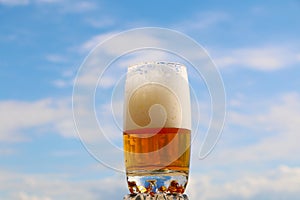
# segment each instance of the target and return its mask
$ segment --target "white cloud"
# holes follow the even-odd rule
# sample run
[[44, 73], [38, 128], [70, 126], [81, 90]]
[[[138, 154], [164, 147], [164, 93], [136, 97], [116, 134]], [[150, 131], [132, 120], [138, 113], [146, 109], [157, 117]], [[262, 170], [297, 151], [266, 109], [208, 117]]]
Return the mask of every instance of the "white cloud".
[[[238, 166], [242, 164], [249, 163], [249, 164], [258, 162], [263, 163], [267, 163], [272, 161], [281, 163], [288, 162], [298, 162], [300, 157], [295, 155], [295, 153], [300, 151], [300, 147], [298, 143], [300, 140], [300, 134], [298, 134], [300, 127], [300, 94], [296, 93], [287, 93], [276, 99], [265, 99], [263, 102], [261, 101], [256, 104], [252, 102], [250, 103], [246, 101], [239, 107], [239, 111], [229, 110], [227, 115], [228, 117], [223, 136], [218, 147], [216, 152], [214, 152], [214, 159], [211, 161], [216, 164], [230, 166], [228, 165]], [[249, 142], [245, 139], [243, 137], [249, 138]]]
[[63, 5], [62, 10], [62, 12], [67, 13], [73, 12], [75, 13], [79, 13], [88, 12], [97, 9], [97, 7], [98, 7], [96, 3], [88, 1], [76, 1], [68, 2], [68, 1]]
[[0, 0], [0, 4], [10, 6], [17, 6], [28, 5], [30, 3], [29, 0]]
[[99, 28], [107, 27], [111, 26], [115, 24], [115, 21], [113, 16], [109, 16], [111, 17], [104, 17], [95, 19], [97, 18], [88, 18], [85, 20], [87, 24], [91, 25], [92, 27]]
[[[124, 48], [138, 46], [138, 44], [143, 44], [151, 46], [156, 46], [154, 45], [162, 42], [160, 38], [153, 36], [150, 34], [137, 34], [127, 35], [121, 38], [119, 37], [114, 40], [110, 40], [109, 45], [101, 43], [114, 36], [117, 35], [117, 32], [109, 32], [109, 33], [97, 35], [85, 42], [78, 48], [77, 48], [79, 52], [88, 53], [86, 52], [91, 51], [87, 58], [81, 67], [80, 75], [77, 80], [77, 84], [88, 86], [96, 86], [98, 78], [102, 75], [98, 86], [104, 88], [110, 88], [116, 84], [123, 76], [126, 72], [126, 68], [130, 65], [147, 61], [160, 60], [167, 60], [168, 56], [166, 52], [155, 50], [144, 50], [133, 52], [129, 55], [122, 55]], [[107, 63], [106, 60], [108, 58], [112, 59], [108, 61], [113, 61], [113, 59], [117, 59], [112, 63]], [[111, 64], [103, 67], [103, 63]], [[122, 56], [122, 60], [118, 59], [118, 56]], [[100, 43], [101, 48], [97, 47]], [[103, 74], [100, 72], [103, 71]], [[90, 50], [95, 49], [92, 51]]]
[[4, 148], [2, 145], [2, 148], [0, 150], [0, 156], [8, 156], [16, 154], [16, 150], [15, 150], [11, 148]]
[[56, 79], [52, 81], [52, 84], [57, 87], [60, 88], [72, 87], [74, 83], [74, 80], [75, 74], [74, 70], [69, 69], [67, 70], [66, 70], [61, 73], [61, 77], [60, 79]]
[[57, 4], [65, 2], [67, 0], [33, 0], [38, 4]]
[[[0, 119], [1, 123], [0, 130], [0, 143], [7, 144], [5, 143], [21, 142], [31, 140], [38, 134], [57, 134], [66, 138], [80, 138], [86, 147], [95, 158], [108, 166], [119, 169], [118, 167], [122, 161], [123, 154], [122, 147], [118, 148], [110, 141], [115, 140], [114, 136], [116, 136], [118, 144], [122, 141], [122, 130], [119, 130], [115, 125], [113, 119], [105, 115], [100, 118], [100, 124], [97, 123], [95, 114], [92, 106], [92, 110], [88, 110], [87, 107], [80, 105], [79, 114], [76, 119], [77, 125], [80, 122], [78, 133], [76, 133], [71, 104], [71, 99], [52, 99], [48, 98], [32, 102], [20, 101], [0, 101]], [[4, 156], [14, 154], [14, 150], [9, 146], [4, 145], [0, 150], [0, 154]]]
[[0, 198], [6, 200], [10, 199], [27, 200], [61, 200], [66, 199], [80, 200], [82, 199], [91, 200], [100, 199], [98, 200], [111, 199], [120, 199], [127, 193], [125, 176], [123, 175], [116, 174], [110, 177], [106, 177], [92, 180], [79, 180], [73, 181], [69, 174], [27, 174], [9, 171], [0, 170], [0, 179], [1, 191], [6, 191], [0, 194]]
[[102, 77], [99, 83], [100, 87], [106, 88], [110, 88], [110, 87], [114, 86], [115, 82], [116, 82], [116, 78], [107, 76], [103, 76], [105, 77]]
[[29, 195], [25, 192], [21, 192], [19, 193], [14, 195], [16, 199], [23, 200], [51, 200], [53, 199], [49, 197], [41, 196]]
[[94, 36], [82, 44], [81, 43], [80, 47], [76, 47], [79, 51], [80, 52], [86, 53], [90, 51], [94, 48], [99, 44], [112, 37], [118, 33], [119, 32], [107, 32], [109, 33], [101, 34]]
[[59, 88], [65, 88], [73, 85], [71, 84], [74, 82], [62, 79], [57, 79], [52, 82], [54, 86], [55, 86]]
[[245, 171], [237, 176], [230, 173], [226, 173], [225, 171], [211, 172], [204, 174], [191, 174], [190, 182], [188, 184], [188, 188], [187, 192], [191, 199], [215, 200], [220, 199], [228, 200], [231, 199], [245, 199], [249, 200], [260, 199], [271, 199], [275, 200], [286, 199], [297, 199], [300, 194], [299, 182], [300, 178], [300, 168], [283, 165], [279, 167], [270, 169], [261, 173], [253, 173], [250, 168], [249, 171]]
[[[261, 131], [263, 127], [266, 130], [277, 132], [292, 132], [300, 128], [300, 106], [298, 102], [300, 101], [300, 94], [295, 92], [290, 92], [292, 93], [287, 93], [283, 94], [276, 99], [266, 99], [256, 104], [260, 106], [256, 108], [264, 107], [264, 109], [253, 113], [247, 114], [242, 114], [241, 112], [233, 111], [229, 112], [228, 117], [229, 117], [228, 122], [232, 125], [239, 125], [250, 128], [257, 127], [261, 129]], [[249, 104], [246, 99], [241, 106], [247, 106], [242, 109], [255, 109], [255, 104]]]
[[57, 63], [66, 62], [67, 60], [64, 56], [56, 54], [49, 54], [47, 55], [46, 56], [46, 60], [50, 62]]
[[[152, 35], [150, 34], [152, 33], [146, 34], [141, 31], [141, 33], [135, 32], [131, 34], [127, 34], [122, 36], [123, 37], [115, 37], [113, 41], [112, 39], [109, 44], [110, 45], [102, 46], [101, 46], [104, 51], [109, 54], [118, 56], [122, 51], [123, 53], [123, 49], [127, 49], [130, 47], [135, 47], [139, 45], [140, 44], [144, 44], [145, 46], [149, 45], [150, 46], [155, 46], [155, 44], [159, 44], [162, 40], [156, 36]], [[82, 44], [79, 48], [80, 53], [81, 52], [85, 52], [90, 51], [95, 47], [106, 40], [110, 38], [119, 34], [121, 32], [117, 31], [112, 31], [107, 33], [94, 36], [90, 39]]]
[[220, 23], [228, 20], [229, 18], [230, 20], [230, 15], [224, 12], [216, 12], [210, 11], [212, 12], [204, 12], [198, 13], [193, 16], [189, 16], [191, 17], [189, 18], [193, 20], [186, 20], [175, 24], [174, 27], [175, 29], [179, 29], [184, 31], [185, 32], [189, 32], [200, 31], [211, 28], [212, 27]]
[[276, 70], [284, 68], [289, 67], [294, 64], [300, 63], [299, 58], [299, 52], [293, 49], [286, 46], [260, 46], [262, 47], [245, 48], [241, 48], [229, 50], [224, 49], [218, 52], [212, 54], [216, 63], [220, 68], [233, 67], [243, 67], [250, 68], [258, 70], [267, 71]]
[[33, 102], [17, 101], [0, 101], [0, 110], [2, 111], [0, 114], [1, 127], [0, 128], [0, 141], [18, 141], [31, 138], [26, 130], [33, 129], [37, 129], [43, 127], [47, 127], [44, 131], [52, 131], [60, 134], [65, 137], [75, 137], [72, 120], [72, 113], [70, 104], [67, 100], [47, 99], [43, 99], [38, 101]]
[[[300, 168], [282, 165], [258, 173], [246, 170], [236, 176], [223, 170], [219, 171], [210, 171], [203, 173], [191, 173], [186, 193], [187, 193], [190, 199], [216, 200], [221, 199], [227, 200], [232, 199], [248, 200], [263, 199], [271, 199], [275, 200], [286, 199], [297, 200], [300, 194], [299, 182], [300, 178]], [[115, 174], [111, 176], [95, 179], [83, 180], [81, 179], [74, 181], [70, 174], [27, 174], [4, 170], [0, 170], [0, 180], [1, 190], [6, 192], [0, 194], [0, 198], [6, 200], [10, 199], [31, 200], [52, 200], [69, 199], [78, 200], [82, 199], [91, 200], [97, 199], [101, 200], [108, 199], [121, 199], [124, 195], [128, 193], [125, 175]]]
[[79, 0], [74, 1], [66, 0], [0, 0], [0, 5], [13, 6], [24, 6], [32, 4], [36, 4], [42, 6], [42, 5], [46, 6], [50, 5], [54, 5], [58, 6], [60, 12], [65, 13], [79, 13], [86, 12], [97, 9], [98, 5], [96, 3]]
[[55, 3], [63, 2], [63, 0], [35, 0], [36, 3], [46, 3], [50, 4]]

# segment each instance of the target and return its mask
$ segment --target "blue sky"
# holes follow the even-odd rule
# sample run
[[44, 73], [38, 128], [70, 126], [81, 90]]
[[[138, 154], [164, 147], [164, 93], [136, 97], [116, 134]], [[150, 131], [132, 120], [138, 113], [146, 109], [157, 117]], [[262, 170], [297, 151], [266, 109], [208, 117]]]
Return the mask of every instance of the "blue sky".
[[[0, 199], [40, 200], [79, 199], [120, 199], [127, 193], [125, 175], [102, 165], [87, 152], [75, 131], [72, 113], [72, 98], [73, 82], [77, 71], [89, 52], [100, 42], [117, 33], [134, 28], [147, 27], [158, 27], [167, 28], [182, 32], [195, 40], [206, 49], [218, 68], [223, 79], [227, 98], [227, 116], [223, 132], [219, 142], [213, 152], [202, 161], [197, 158], [203, 134], [194, 142], [190, 181], [187, 191], [191, 199], [215, 200], [220, 199], [297, 199], [300, 194], [300, 146], [298, 145], [300, 124], [300, 68], [300, 43], [299, 34], [300, 2], [296, 0], [284, 1], [249, 1], [241, 3], [234, 1], [191, 1], [187, 2], [161, 1], [144, 2], [140, 1], [120, 2], [115, 1], [45, 0], [0, 0], [0, 185]], [[122, 169], [122, 154], [103, 144], [96, 149], [103, 154], [105, 159]], [[200, 104], [204, 124], [209, 118], [208, 94], [203, 94]], [[119, 147], [122, 143], [122, 134], [114, 133], [110, 137]], [[111, 82], [106, 81], [108, 93]], [[102, 109], [101, 95], [97, 97]], [[199, 90], [206, 87], [194, 85]]]

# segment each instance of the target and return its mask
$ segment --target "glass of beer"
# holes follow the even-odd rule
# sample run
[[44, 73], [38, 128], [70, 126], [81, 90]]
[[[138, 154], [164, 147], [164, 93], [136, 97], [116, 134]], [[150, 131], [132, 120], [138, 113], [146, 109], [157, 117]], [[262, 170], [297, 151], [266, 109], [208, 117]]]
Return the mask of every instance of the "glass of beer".
[[165, 194], [180, 194], [184, 193], [188, 180], [190, 157], [191, 131], [191, 115], [190, 94], [186, 67], [180, 63], [166, 62], [146, 62], [128, 67], [125, 88], [124, 111], [123, 136], [125, 163], [128, 188], [131, 194], [138, 194], [142, 193], [151, 195], [164, 193]]

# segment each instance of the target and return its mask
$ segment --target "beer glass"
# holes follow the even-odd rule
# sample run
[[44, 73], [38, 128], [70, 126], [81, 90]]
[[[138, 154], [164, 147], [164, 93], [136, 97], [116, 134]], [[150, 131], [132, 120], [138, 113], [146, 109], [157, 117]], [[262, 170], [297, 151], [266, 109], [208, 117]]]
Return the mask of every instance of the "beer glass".
[[172, 194], [180, 194], [184, 193], [188, 180], [190, 158], [191, 120], [190, 94], [186, 67], [180, 63], [166, 62], [146, 62], [128, 67], [125, 86], [123, 137], [125, 164], [128, 187], [131, 194], [138, 194], [143, 193], [152, 195], [164, 193], [169, 195]]

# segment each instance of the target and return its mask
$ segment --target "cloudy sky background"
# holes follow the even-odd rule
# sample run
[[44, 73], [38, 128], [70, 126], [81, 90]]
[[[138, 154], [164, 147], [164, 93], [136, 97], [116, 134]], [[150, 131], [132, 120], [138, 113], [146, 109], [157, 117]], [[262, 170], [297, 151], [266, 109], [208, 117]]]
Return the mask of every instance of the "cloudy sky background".
[[[127, 192], [125, 175], [104, 166], [88, 153], [75, 131], [72, 113], [72, 96], [73, 84], [77, 71], [87, 55], [98, 43], [115, 34], [128, 29], [149, 26], [168, 28], [179, 31], [193, 38], [207, 50], [219, 69], [223, 79], [227, 97], [227, 118], [221, 138], [213, 152], [202, 161], [198, 157], [201, 142], [204, 136], [200, 134], [194, 143], [190, 179], [187, 191], [190, 199], [214, 200], [223, 199], [273, 199], [297, 199], [300, 194], [300, 135], [298, 131], [300, 127], [300, 43], [299, 34], [300, 2], [296, 0], [284, 1], [255, 1], [239, 3], [235, 1], [185, 2], [162, 1], [143, 2], [139, 1], [123, 2], [112, 1], [28, 0], [0, 0], [0, 178], [0, 199], [38, 200], [81, 199], [121, 199]], [[113, 133], [107, 137], [117, 146], [112, 148], [105, 137], [95, 151], [99, 152], [107, 162], [122, 169], [122, 152], [118, 150], [122, 143], [122, 136], [108, 123], [106, 128]], [[203, 99], [199, 99], [202, 125], [209, 121], [209, 94], [202, 94]], [[116, 80], [110, 77], [99, 84], [109, 94]], [[109, 105], [100, 99], [105, 97], [96, 94], [100, 107], [96, 107], [105, 114], [109, 112]], [[137, 54], [119, 60], [124, 64], [136, 61]], [[205, 86], [194, 84], [193, 89], [200, 91], [205, 90]], [[165, 55], [155, 52], [149, 58]], [[94, 131], [86, 127], [87, 136]]]

